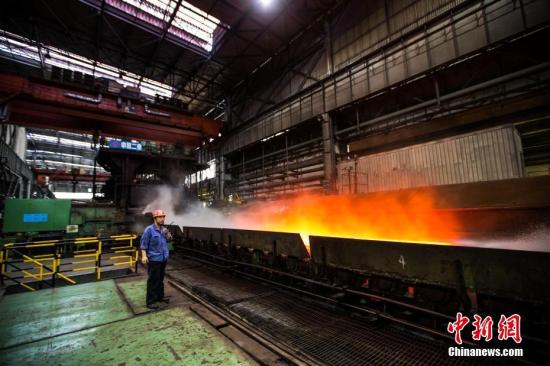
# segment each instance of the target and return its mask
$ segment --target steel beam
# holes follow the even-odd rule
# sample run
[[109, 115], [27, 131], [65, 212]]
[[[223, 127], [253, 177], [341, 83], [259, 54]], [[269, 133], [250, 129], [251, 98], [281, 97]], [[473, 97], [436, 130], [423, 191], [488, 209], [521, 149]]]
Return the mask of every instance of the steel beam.
[[44, 80], [30, 79], [4, 74], [0, 80], [0, 91], [8, 93], [19, 93], [17, 97], [13, 98], [9, 101], [10, 109], [10, 122], [22, 125], [91, 133], [99, 131], [106, 135], [128, 137], [172, 143], [182, 143], [198, 147], [205, 138], [217, 136], [221, 126], [221, 122], [169, 109], [159, 106], [153, 107], [163, 112], [162, 116], [152, 114], [147, 108], [147, 104], [141, 101], [133, 100], [132, 109], [127, 111], [126, 104], [122, 105], [119, 101], [119, 96], [110, 94], [95, 96], [90, 96], [90, 90], [48, 82]]
[[[49, 177], [51, 181], [64, 181], [93, 182], [93, 176], [88, 174], [77, 174], [69, 173], [62, 171], [43, 169], [34, 169], [35, 175], [45, 175]], [[110, 174], [98, 173], [97, 172], [96, 177], [97, 182], [106, 182], [111, 176]]]

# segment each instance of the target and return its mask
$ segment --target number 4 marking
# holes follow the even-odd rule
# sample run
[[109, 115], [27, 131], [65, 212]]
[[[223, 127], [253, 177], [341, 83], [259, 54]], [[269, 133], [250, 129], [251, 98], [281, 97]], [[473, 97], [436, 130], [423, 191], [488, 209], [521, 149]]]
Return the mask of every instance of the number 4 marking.
[[404, 270], [406, 263], [404, 259], [403, 255], [400, 255], [398, 262], [399, 263], [402, 265], [403, 270]]

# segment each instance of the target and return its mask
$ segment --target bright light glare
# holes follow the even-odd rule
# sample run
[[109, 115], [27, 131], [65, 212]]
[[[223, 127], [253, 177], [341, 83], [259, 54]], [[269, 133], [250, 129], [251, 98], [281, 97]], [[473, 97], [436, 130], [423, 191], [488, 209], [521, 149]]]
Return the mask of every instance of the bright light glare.
[[261, 4], [262, 5], [265, 7], [267, 7], [271, 5], [272, 1], [273, 0], [259, 0], [259, 1]]
[[[185, 1], [165, 0], [106, 0], [107, 4], [117, 9], [125, 12], [151, 25], [163, 30], [167, 28], [169, 33], [185, 41], [205, 49], [208, 53], [213, 49], [214, 33], [220, 23], [220, 20], [205, 12]], [[177, 7], [177, 11], [171, 22], [167, 21], [173, 16]]]
[[[61, 199], [76, 199], [76, 200], [80, 199], [87, 200], [91, 200], [93, 195], [92, 193], [82, 192], [53, 192], [56, 198]], [[95, 196], [98, 196], [97, 192]]]

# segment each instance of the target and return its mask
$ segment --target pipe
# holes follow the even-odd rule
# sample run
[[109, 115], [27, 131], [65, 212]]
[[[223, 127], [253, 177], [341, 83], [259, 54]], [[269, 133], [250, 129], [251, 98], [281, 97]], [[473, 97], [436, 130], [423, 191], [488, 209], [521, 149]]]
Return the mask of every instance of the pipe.
[[264, 176], [267, 176], [277, 174], [281, 174], [291, 170], [299, 169], [308, 167], [313, 165], [317, 165], [323, 163], [323, 156], [311, 158], [307, 160], [291, 163], [286, 166], [282, 166], [269, 169], [264, 172], [260, 173], [252, 172], [246, 173], [239, 175], [239, 180], [248, 180]]
[[[239, 191], [245, 192], [248, 191], [254, 191], [262, 189], [272, 188], [282, 186], [287, 184], [290, 185], [298, 183], [310, 182], [311, 181], [319, 180], [323, 179], [324, 175], [325, 174], [320, 174], [312, 176], [299, 178], [292, 180], [274, 183], [264, 184], [258, 187], [240, 188], [239, 187]], [[321, 172], [322, 168], [318, 170]]]
[[[546, 62], [521, 70], [484, 82], [475, 85], [470, 87], [441, 96], [401, 110], [360, 123], [358, 127], [363, 127], [367, 125], [383, 121], [397, 116], [424, 108], [459, 97], [506, 82], [512, 80], [526, 76], [550, 68], [550, 62]], [[357, 126], [352, 126], [338, 131], [334, 134], [339, 135], [357, 129]]]
[[[270, 157], [274, 155], [276, 155], [280, 153], [286, 153], [286, 151], [290, 151], [298, 148], [301, 147], [320, 142], [322, 142], [322, 138], [318, 137], [307, 141], [290, 146], [286, 148], [275, 151], [264, 155], [264, 158]], [[246, 161], [247, 165], [248, 164], [252, 162], [261, 160], [261, 157], [257, 157], [259, 158], [254, 158]], [[242, 164], [233, 165], [227, 169], [235, 169], [240, 167], [244, 164], [240, 163]]]
[[[316, 150], [307, 150], [295, 151], [292, 157], [292, 163], [290, 164], [295, 164], [301, 161], [312, 159], [312, 158], [321, 156], [322, 152], [319, 148]], [[246, 167], [246, 169], [241, 169], [235, 173], [239, 173], [239, 176], [243, 176], [245, 174], [249, 174], [258, 170], [262, 167], [256, 162]], [[276, 169], [278, 166], [281, 167], [285, 164], [284, 157], [278, 158], [270, 159], [266, 164], [267, 166], [271, 166], [271, 169]]]
[[[306, 191], [311, 193], [317, 191], [321, 192], [323, 188], [319, 178], [319, 181], [307, 185], [303, 184], [299, 186], [287, 185], [281, 187], [283, 188], [279, 188], [263, 189], [259, 188], [253, 192], [256, 197], [263, 197], [269, 200], [276, 198], [275, 195], [278, 194], [284, 197], [287, 194], [301, 193]], [[241, 191], [241, 198], [249, 198], [253, 195], [242, 192]]]

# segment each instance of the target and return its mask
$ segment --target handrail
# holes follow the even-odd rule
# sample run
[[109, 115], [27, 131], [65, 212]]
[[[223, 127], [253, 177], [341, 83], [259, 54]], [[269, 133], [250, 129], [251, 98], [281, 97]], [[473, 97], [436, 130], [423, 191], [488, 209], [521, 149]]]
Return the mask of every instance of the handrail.
[[[133, 245], [137, 235], [131, 234], [124, 234], [107, 237], [84, 237], [68, 239], [33, 241], [21, 243], [6, 243], [0, 250], [0, 281], [3, 285], [5, 280], [12, 281], [31, 291], [37, 290], [29, 284], [21, 281], [30, 278], [37, 281], [39, 285], [45, 284], [54, 288], [57, 277], [70, 284], [76, 284], [76, 281], [64, 273], [94, 270], [96, 275], [96, 280], [100, 280], [102, 268], [127, 265], [132, 272], [137, 272], [139, 252], [138, 248]], [[20, 267], [18, 263], [32, 264], [31, 268]], [[121, 246], [117, 244], [126, 240], [129, 244]], [[61, 261], [71, 257], [71, 261]], [[51, 261], [51, 265], [46, 264]], [[61, 269], [62, 265], [66, 269]]]

